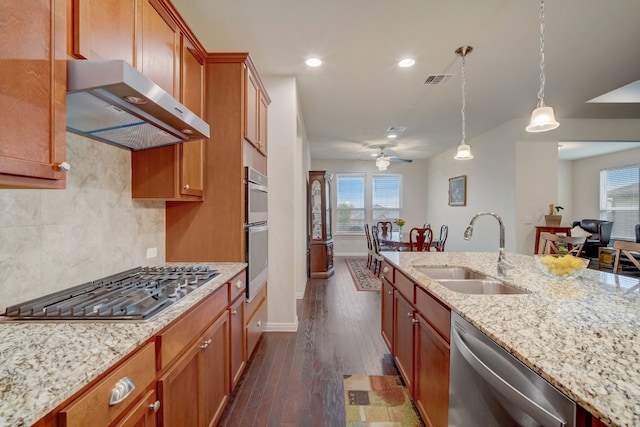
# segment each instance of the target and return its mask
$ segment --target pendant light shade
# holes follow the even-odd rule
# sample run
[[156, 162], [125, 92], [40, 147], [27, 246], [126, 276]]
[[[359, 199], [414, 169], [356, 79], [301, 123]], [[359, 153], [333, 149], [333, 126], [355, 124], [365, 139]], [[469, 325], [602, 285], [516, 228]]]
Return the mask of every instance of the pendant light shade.
[[544, 101], [544, 87], [545, 83], [544, 60], [544, 0], [541, 0], [540, 17], [540, 88], [538, 94], [539, 102], [538, 100], [537, 108], [532, 112], [530, 124], [526, 128], [526, 132], [542, 132], [552, 130], [560, 126], [559, 124], [555, 119], [552, 107], [545, 106]]
[[470, 146], [464, 143], [462, 143], [457, 147], [457, 152], [454, 158], [454, 159], [459, 160], [466, 160], [473, 159], [473, 156], [471, 152]]
[[530, 122], [526, 129], [527, 132], [542, 132], [552, 130], [559, 127], [559, 123], [555, 119], [554, 115], [553, 108], [548, 106], [543, 106], [535, 109], [532, 113]]
[[468, 160], [473, 159], [470, 146], [466, 142], [466, 119], [465, 115], [466, 101], [465, 87], [466, 83], [465, 76], [465, 58], [468, 53], [472, 52], [473, 48], [470, 46], [463, 46], [455, 50], [455, 53], [462, 57], [462, 71], [461, 75], [462, 81], [462, 106], [461, 110], [462, 122], [462, 140], [457, 149], [457, 153], [454, 157], [455, 160]]

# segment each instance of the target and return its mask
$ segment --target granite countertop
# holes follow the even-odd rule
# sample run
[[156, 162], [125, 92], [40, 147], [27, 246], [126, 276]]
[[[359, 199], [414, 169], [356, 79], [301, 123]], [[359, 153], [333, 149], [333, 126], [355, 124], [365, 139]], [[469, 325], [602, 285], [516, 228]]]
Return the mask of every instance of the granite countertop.
[[427, 289], [503, 347], [587, 410], [607, 424], [623, 426], [640, 426], [640, 280], [587, 269], [581, 278], [570, 280], [557, 280], [544, 275], [536, 267], [534, 257], [520, 254], [507, 254], [507, 259], [515, 265], [503, 281], [532, 292], [518, 295], [469, 295], [451, 291], [417, 270], [414, 266], [466, 266], [496, 278], [497, 253], [397, 252], [384, 252], [386, 260]]
[[213, 263], [207, 264], [219, 271], [220, 275], [171, 306], [153, 320], [128, 322], [85, 322], [79, 321], [57, 322], [40, 321], [30, 322], [0, 322], [0, 426], [30, 426], [161, 330], [199, 301], [217, 289], [246, 267], [245, 263]]

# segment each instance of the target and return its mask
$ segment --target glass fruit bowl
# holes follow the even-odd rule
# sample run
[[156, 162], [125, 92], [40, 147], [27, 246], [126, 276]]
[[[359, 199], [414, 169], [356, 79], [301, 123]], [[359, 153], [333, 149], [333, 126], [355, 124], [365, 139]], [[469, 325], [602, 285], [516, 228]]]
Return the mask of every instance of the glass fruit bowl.
[[545, 254], [547, 255], [535, 255], [535, 260], [537, 268], [547, 276], [563, 280], [576, 278], [581, 276], [589, 263], [589, 259], [580, 258], [569, 254], [565, 255]]

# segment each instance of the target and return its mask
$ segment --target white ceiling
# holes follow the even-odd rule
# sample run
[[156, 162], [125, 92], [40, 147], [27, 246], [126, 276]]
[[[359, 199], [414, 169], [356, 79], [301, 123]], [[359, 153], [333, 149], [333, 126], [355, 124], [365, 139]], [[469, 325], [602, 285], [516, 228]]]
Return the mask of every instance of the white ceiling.
[[[391, 126], [407, 127], [393, 147], [393, 153], [403, 158], [414, 159], [427, 158], [457, 146], [461, 140], [461, 59], [454, 52], [459, 46], [470, 45], [475, 49], [466, 59], [466, 102], [467, 141], [512, 119], [527, 119], [537, 102], [539, 79], [540, 2], [536, 0], [449, 0], [443, 1], [411, 0], [171, 0], [208, 51], [242, 51], [250, 53], [261, 75], [294, 75], [297, 82], [302, 115], [313, 158], [370, 159], [369, 155], [386, 142], [386, 129]], [[546, 0], [545, 5], [545, 103], [553, 107], [558, 121], [570, 118], [640, 118], [640, 103], [586, 103], [601, 95], [640, 79], [640, 0]], [[441, 85], [423, 85], [430, 74], [454, 74], [449, 81]], [[320, 56], [324, 63], [320, 68], [309, 68], [303, 62], [310, 56]], [[407, 56], [415, 57], [416, 66], [406, 69], [399, 68], [396, 62]]]

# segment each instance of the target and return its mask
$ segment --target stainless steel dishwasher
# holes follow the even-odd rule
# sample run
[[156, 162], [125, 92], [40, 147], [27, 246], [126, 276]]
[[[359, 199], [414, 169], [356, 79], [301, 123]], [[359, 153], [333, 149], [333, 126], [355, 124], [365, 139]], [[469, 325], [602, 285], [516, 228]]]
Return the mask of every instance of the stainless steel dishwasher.
[[479, 330], [457, 314], [452, 312], [451, 327], [449, 409], [449, 426], [466, 427], [480, 426], [484, 427], [493, 426], [558, 426], [575, 427], [576, 404], [552, 385], [498, 345]]

